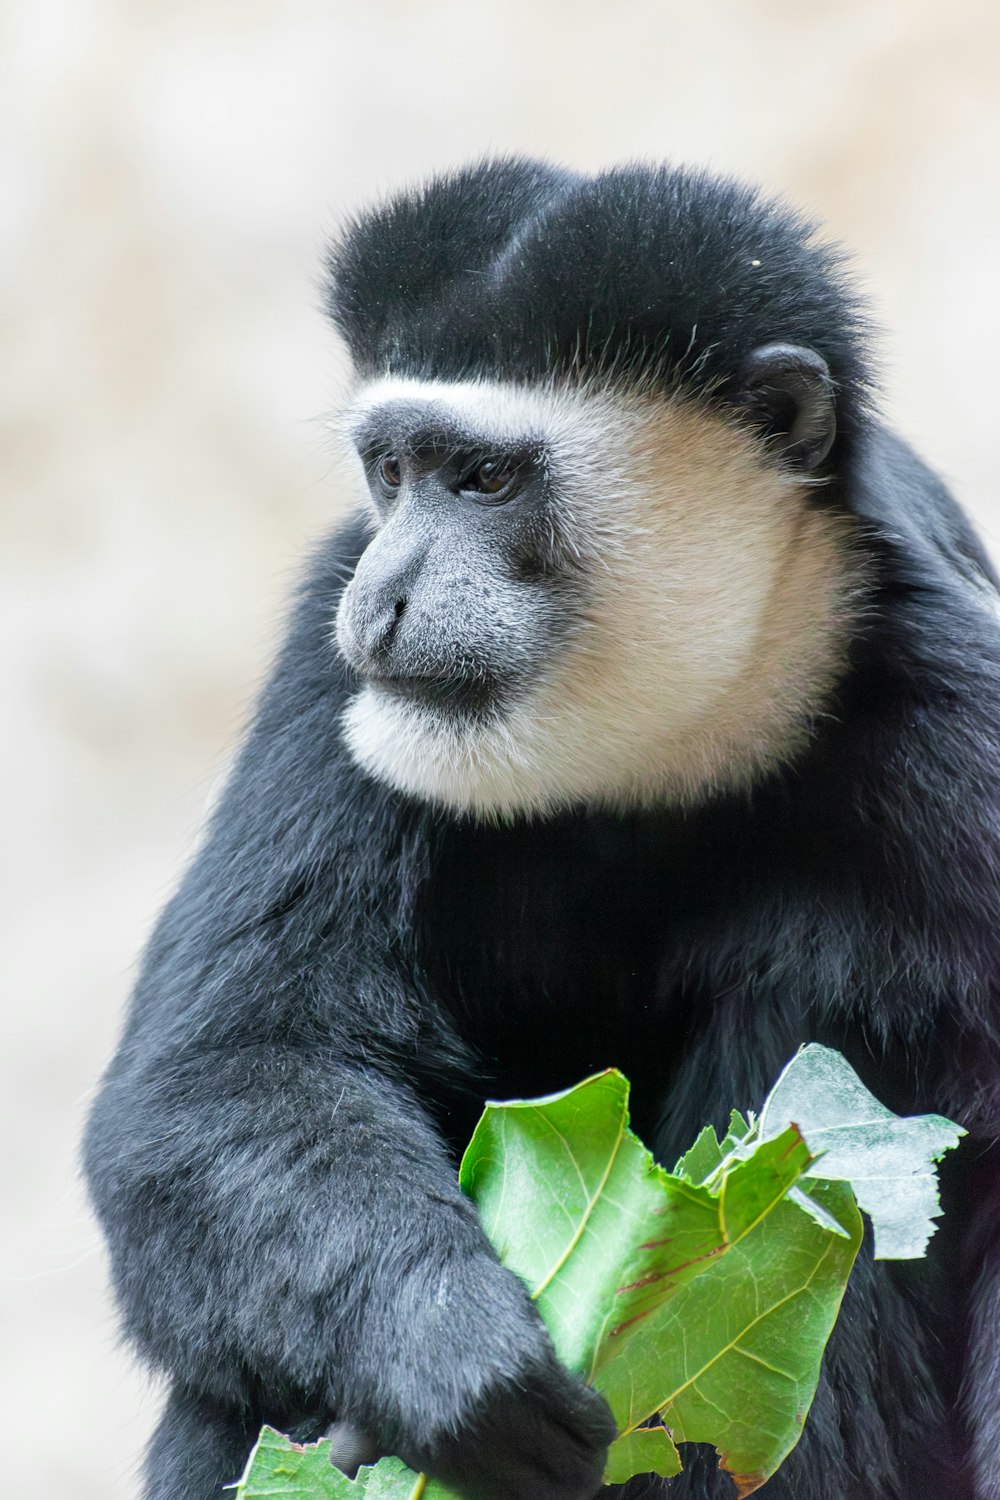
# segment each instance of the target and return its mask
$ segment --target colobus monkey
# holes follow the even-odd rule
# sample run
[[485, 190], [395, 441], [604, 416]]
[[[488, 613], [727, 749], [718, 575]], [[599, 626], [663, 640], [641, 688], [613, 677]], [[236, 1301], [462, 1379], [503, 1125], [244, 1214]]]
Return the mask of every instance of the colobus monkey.
[[[750, 188], [693, 171], [633, 165], [583, 177], [530, 160], [505, 158], [439, 177], [358, 217], [329, 255], [329, 310], [352, 356], [354, 381], [339, 427], [354, 458], [358, 512], [316, 554], [257, 714], [195, 861], [152, 936], [122, 1041], [91, 1117], [85, 1155], [128, 1337], [171, 1387], [147, 1466], [145, 1500], [223, 1500], [263, 1422], [313, 1437], [333, 1426], [343, 1453], [393, 1452], [474, 1500], [592, 1500], [613, 1428], [604, 1402], [560, 1367], [522, 1284], [498, 1263], [456, 1181], [456, 1162], [485, 1100], [548, 1093], [614, 1064], [632, 1079], [635, 1127], [669, 1166], [706, 1122], [755, 1104], [801, 1042], [836, 1046], [893, 1110], [946, 1112], [970, 1133], [945, 1170], [946, 1216], [923, 1264], [859, 1262], [800, 1444], [762, 1493], [776, 1500], [988, 1500], [1000, 1496], [1000, 641], [997, 575], [945, 487], [878, 420], [864, 317], [836, 252], [814, 242], [811, 224]], [[634, 1481], [616, 1494], [721, 1500], [733, 1489], [712, 1455], [692, 1449], [677, 1481]]]

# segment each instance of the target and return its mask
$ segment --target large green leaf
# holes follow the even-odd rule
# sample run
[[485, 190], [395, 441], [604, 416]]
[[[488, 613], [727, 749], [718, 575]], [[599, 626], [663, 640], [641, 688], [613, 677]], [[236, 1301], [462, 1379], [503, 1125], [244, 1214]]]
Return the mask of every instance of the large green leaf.
[[606, 1396], [621, 1433], [609, 1456], [608, 1480], [646, 1471], [675, 1472], [677, 1460], [665, 1432], [641, 1427], [659, 1411], [675, 1439], [713, 1442], [746, 1494], [772, 1474], [797, 1440], [814, 1393], [821, 1359], [861, 1237], [861, 1223], [848, 1192], [823, 1205], [842, 1230], [835, 1236], [786, 1198], [814, 1161], [797, 1128], [752, 1146], [748, 1123], [735, 1115], [724, 1143], [705, 1130], [672, 1175], [659, 1168], [627, 1127], [627, 1082], [615, 1072], [598, 1075], [563, 1095], [488, 1107], [462, 1163], [462, 1186], [477, 1200], [488, 1233], [506, 1263], [526, 1280], [553, 1335], [561, 1358]]
[[609, 1070], [566, 1092], [536, 1100], [488, 1106], [464, 1155], [460, 1177], [462, 1188], [476, 1201], [487, 1233], [504, 1263], [526, 1282], [565, 1365], [585, 1376], [592, 1372], [595, 1353], [612, 1325], [627, 1325], [701, 1268], [704, 1258], [719, 1249], [719, 1203], [707, 1189], [667, 1175], [628, 1127], [628, 1083], [620, 1073]]
[[[606, 1377], [594, 1382], [609, 1397], [608, 1376], [621, 1383], [620, 1368], [647, 1373], [648, 1386], [659, 1394], [661, 1416], [677, 1442], [698, 1441], [714, 1444], [742, 1495], [749, 1494], [771, 1476], [797, 1442], [816, 1389], [822, 1356], [862, 1237], [862, 1224], [849, 1189], [838, 1183], [815, 1188], [844, 1231], [837, 1236], [819, 1226], [786, 1197], [772, 1201], [763, 1215], [698, 1277], [661, 1308], [642, 1331], [642, 1348], [632, 1348], [626, 1361], [608, 1364]], [[645, 1415], [641, 1403], [633, 1418]]]

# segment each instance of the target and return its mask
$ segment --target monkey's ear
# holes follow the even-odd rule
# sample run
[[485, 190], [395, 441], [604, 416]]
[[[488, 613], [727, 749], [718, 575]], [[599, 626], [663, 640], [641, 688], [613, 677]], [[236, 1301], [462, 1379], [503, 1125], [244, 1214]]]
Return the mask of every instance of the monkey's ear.
[[741, 366], [736, 404], [744, 408], [754, 423], [770, 441], [770, 446], [791, 466], [804, 472], [814, 471], [828, 455], [836, 437], [836, 413], [833, 382], [826, 361], [810, 347], [779, 343], [773, 343], [754, 349]]

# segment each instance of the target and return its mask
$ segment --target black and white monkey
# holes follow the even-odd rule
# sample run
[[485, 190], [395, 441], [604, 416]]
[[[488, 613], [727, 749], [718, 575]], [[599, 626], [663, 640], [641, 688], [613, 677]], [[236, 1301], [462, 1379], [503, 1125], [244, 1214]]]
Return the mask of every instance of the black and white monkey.
[[[523, 1287], [497, 1261], [456, 1181], [456, 1162], [486, 1099], [548, 1093], [613, 1064], [633, 1080], [634, 1125], [668, 1166], [706, 1122], [756, 1104], [800, 1042], [836, 1046], [894, 1110], [946, 1112], [970, 1132], [945, 1171], [946, 1215], [925, 1263], [859, 1263], [800, 1445], [763, 1492], [777, 1500], [996, 1500], [1000, 1493], [1000, 638], [997, 576], [942, 484], [877, 420], [869, 378], [865, 319], [834, 254], [799, 217], [743, 186], [683, 170], [630, 166], [588, 178], [517, 158], [481, 164], [392, 199], [356, 221], [330, 255], [330, 310], [350, 349], [355, 378], [341, 427], [356, 458], [359, 513], [321, 547], [305, 580], [286, 641], [199, 853], [152, 936], [123, 1038], [90, 1120], [85, 1155], [128, 1337], [172, 1386], [147, 1462], [146, 1500], [222, 1500], [262, 1423], [399, 1454], [476, 1500], [592, 1500], [612, 1428], [603, 1402], [560, 1368]], [[733, 1488], [710, 1454], [691, 1449], [677, 1481], [632, 1481], [619, 1495], [722, 1500]]]

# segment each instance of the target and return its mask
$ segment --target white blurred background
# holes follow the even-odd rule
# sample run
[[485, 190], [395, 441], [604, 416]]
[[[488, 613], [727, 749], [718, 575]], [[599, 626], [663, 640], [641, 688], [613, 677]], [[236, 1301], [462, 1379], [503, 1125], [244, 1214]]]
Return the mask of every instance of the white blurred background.
[[7, 0], [0, 13], [0, 545], [2, 993], [0, 1347], [4, 1493], [40, 1500], [122, 1500], [136, 1494], [135, 1463], [158, 1399], [116, 1344], [100, 1245], [75, 1174], [81, 1113], [113, 1045], [137, 952], [191, 845], [207, 793], [227, 759], [280, 628], [281, 607], [305, 546], [339, 511], [338, 483], [320, 418], [336, 402], [341, 356], [318, 311], [318, 266], [324, 239], [346, 209], [391, 186], [486, 150], [527, 149], [585, 169], [632, 156], [698, 161], [758, 179], [816, 212], [850, 246], [883, 325], [887, 412], [954, 484], [1000, 552], [996, 463], [1000, 280], [1000, 9], [994, 0], [713, 0], [426, 0]]

